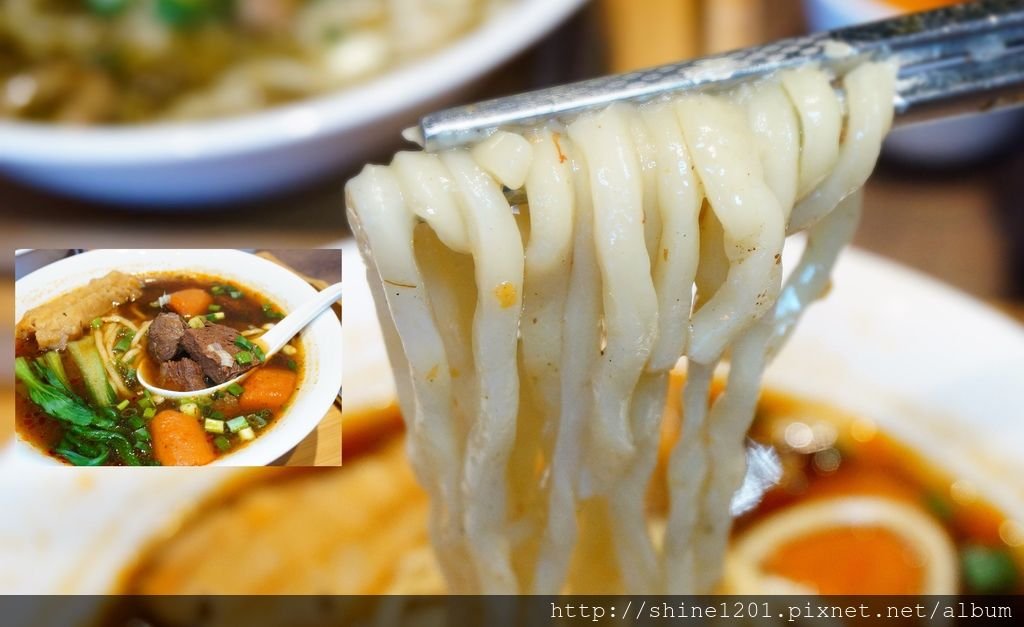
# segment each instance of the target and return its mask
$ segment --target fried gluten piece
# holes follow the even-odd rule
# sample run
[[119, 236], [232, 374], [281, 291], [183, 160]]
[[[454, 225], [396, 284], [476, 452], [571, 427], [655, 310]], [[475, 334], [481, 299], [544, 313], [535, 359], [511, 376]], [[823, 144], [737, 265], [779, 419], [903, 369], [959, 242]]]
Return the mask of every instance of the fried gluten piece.
[[100, 278], [94, 279], [87, 284], [64, 294], [27, 312], [16, 327], [17, 336], [23, 338], [33, 337], [41, 350], [63, 349], [68, 340], [76, 338], [92, 320], [106, 313], [118, 305], [133, 300], [141, 295], [141, 279], [115, 270]]
[[[125, 592], [152, 595], [181, 594], [371, 594], [398, 591], [409, 593], [443, 592], [443, 584], [428, 543], [426, 495], [417, 484], [405, 458], [400, 436], [373, 452], [359, 456], [339, 469], [318, 469], [273, 481], [274, 468], [253, 469], [262, 475], [254, 481], [244, 483], [233, 496], [185, 520], [173, 537], [152, 549], [135, 572], [129, 576]], [[167, 616], [169, 624], [179, 624], [178, 617]]]

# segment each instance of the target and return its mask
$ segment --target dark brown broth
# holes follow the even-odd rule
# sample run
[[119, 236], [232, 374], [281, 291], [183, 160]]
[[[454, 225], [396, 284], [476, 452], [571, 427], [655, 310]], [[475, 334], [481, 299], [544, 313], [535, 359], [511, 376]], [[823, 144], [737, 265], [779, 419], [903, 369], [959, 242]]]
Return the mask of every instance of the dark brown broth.
[[[264, 304], [270, 304], [277, 313], [288, 313], [276, 303], [257, 291], [234, 282], [212, 276], [186, 273], [146, 273], [141, 296], [137, 300], [114, 307], [103, 316], [118, 315], [139, 325], [167, 309], [150, 306], [163, 295], [190, 288], [199, 288], [208, 291], [215, 285], [232, 286], [242, 292], [243, 296], [236, 299], [227, 294], [213, 295], [213, 303], [220, 306], [225, 319], [213, 321], [241, 332], [277, 320], [266, 315], [263, 309]], [[55, 451], [64, 434], [63, 423], [47, 415], [29, 399], [27, 391], [21, 382], [16, 382], [15, 419], [17, 431], [22, 438], [54, 457], [62, 459]], [[205, 412], [225, 420], [252, 413], [239, 408], [238, 400], [229, 393], [220, 393]], [[260, 367], [293, 370], [296, 374], [296, 382], [301, 381], [304, 356], [299, 340], [296, 355], [289, 356], [279, 352]], [[62, 351], [62, 361], [73, 391], [85, 400], [89, 398], [79, 370], [66, 351]], [[16, 357], [38, 358], [43, 354], [33, 340], [18, 339], [16, 343]], [[286, 404], [266, 418], [268, 424], [260, 431], [267, 431], [287, 409], [291, 399]], [[143, 396], [143, 389], [136, 383], [127, 387], [133, 393], [126, 399], [136, 404]], [[248, 442], [237, 440], [232, 443], [231, 452], [236, 451]], [[143, 337], [142, 362], [150, 362]], [[109, 465], [122, 465], [121, 460], [112, 455]], [[174, 408], [174, 404], [168, 401], [156, 409]], [[212, 443], [216, 436], [207, 432], [207, 439]], [[298, 385], [291, 395], [293, 399]]]

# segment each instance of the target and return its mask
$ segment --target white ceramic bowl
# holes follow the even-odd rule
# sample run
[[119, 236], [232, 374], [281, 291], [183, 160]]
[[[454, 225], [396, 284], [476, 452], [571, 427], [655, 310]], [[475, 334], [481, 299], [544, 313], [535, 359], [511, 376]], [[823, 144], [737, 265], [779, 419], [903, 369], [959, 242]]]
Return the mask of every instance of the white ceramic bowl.
[[[110, 249], [91, 251], [47, 265], [16, 282], [16, 321], [32, 308], [115, 269], [129, 273], [164, 271], [194, 271], [222, 277], [256, 289], [288, 310], [295, 308], [316, 294], [314, 288], [293, 273], [261, 257], [235, 250], [169, 249], [129, 250]], [[328, 310], [302, 331], [301, 337], [306, 361], [295, 395], [282, 416], [266, 431], [245, 447], [216, 459], [211, 466], [261, 466], [269, 464], [286, 453], [317, 427], [341, 389], [342, 370], [341, 343], [341, 326], [334, 314]], [[59, 462], [17, 436], [0, 458], [2, 464], [42, 466], [61, 466]]]
[[[1002, 146], [1024, 128], [1024, 114], [1018, 109], [1009, 109], [978, 115], [973, 115], [897, 128], [887, 138], [885, 144], [886, 152], [904, 160], [932, 166], [951, 166], [981, 159]], [[812, 31], [831, 30], [853, 24], [880, 20], [900, 14], [901, 9], [881, 0], [802, 0], [808, 24]]]
[[332, 94], [252, 114], [216, 120], [123, 127], [68, 128], [55, 125], [0, 121], [0, 170], [13, 177], [70, 194], [116, 203], [149, 207], [209, 203], [261, 196], [305, 182], [372, 156], [382, 142], [393, 143], [401, 130], [423, 114], [457, 100], [462, 87], [533, 43], [566, 18], [584, 0], [515, 0], [489, 18], [485, 24], [439, 51], [361, 84]]

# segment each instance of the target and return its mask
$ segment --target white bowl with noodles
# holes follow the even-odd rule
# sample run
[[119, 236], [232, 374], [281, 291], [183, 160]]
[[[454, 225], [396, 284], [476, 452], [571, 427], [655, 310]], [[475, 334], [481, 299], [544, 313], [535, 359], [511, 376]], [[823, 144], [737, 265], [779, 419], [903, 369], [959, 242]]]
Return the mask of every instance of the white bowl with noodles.
[[529, 46], [569, 16], [584, 0], [514, 0], [498, 8], [483, 24], [442, 49], [362, 83], [326, 95], [249, 114], [220, 119], [127, 126], [74, 127], [0, 119], [0, 172], [11, 177], [71, 195], [141, 208], [212, 204], [264, 196], [313, 180], [376, 155], [381, 144], [394, 144], [402, 128], [414, 123], [420, 115], [452, 103], [472, 81]]
[[[18, 280], [15, 285], [15, 323], [28, 311], [113, 270], [129, 273], [165, 272], [195, 272], [231, 280], [262, 293], [289, 312], [316, 295], [316, 290], [293, 272], [263, 258], [237, 250], [171, 249], [107, 249], [91, 251], [61, 260], [41, 268]], [[209, 466], [262, 466], [270, 464], [284, 455], [317, 427], [337, 397], [342, 381], [341, 326], [333, 311], [326, 311], [303, 330], [300, 336], [305, 359], [294, 395], [281, 416], [257, 438], [240, 449], [217, 458]], [[63, 464], [17, 435], [0, 456], [0, 465], [59, 466]]]

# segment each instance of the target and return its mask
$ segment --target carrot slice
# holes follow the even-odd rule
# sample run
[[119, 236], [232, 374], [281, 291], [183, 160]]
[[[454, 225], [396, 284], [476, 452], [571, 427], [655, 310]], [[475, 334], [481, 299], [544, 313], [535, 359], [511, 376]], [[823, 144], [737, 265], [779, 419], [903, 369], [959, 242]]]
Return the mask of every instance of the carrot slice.
[[296, 382], [296, 374], [288, 370], [272, 368], [260, 368], [254, 372], [242, 382], [244, 390], [239, 399], [239, 408], [244, 411], [264, 409], [276, 410], [286, 403], [294, 390]]
[[162, 410], [149, 422], [149, 429], [152, 439], [154, 455], [159, 462], [166, 466], [191, 466], [204, 465], [214, 460], [216, 456], [213, 447], [206, 437], [205, 433], [196, 418], [173, 410]]
[[207, 313], [209, 305], [213, 303], [213, 298], [209, 293], [202, 289], [198, 288], [189, 288], [172, 293], [169, 300], [168, 307], [183, 316], [195, 316]]

